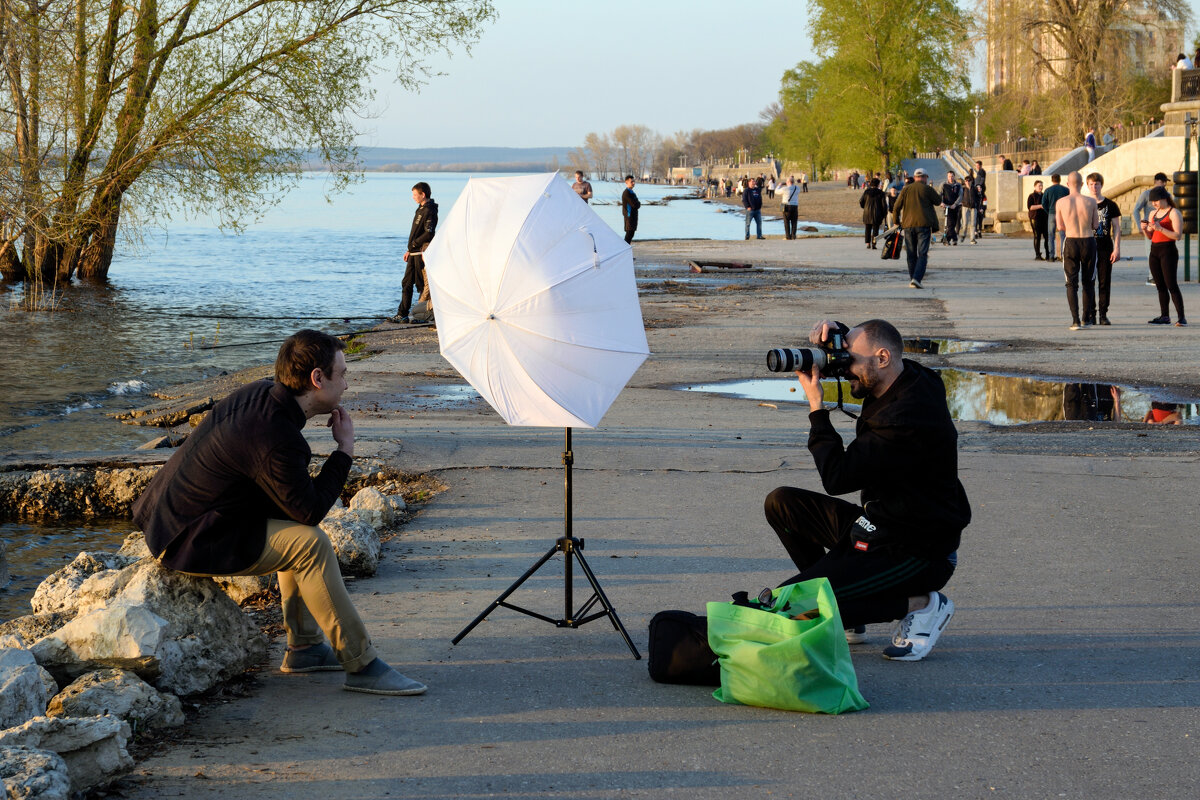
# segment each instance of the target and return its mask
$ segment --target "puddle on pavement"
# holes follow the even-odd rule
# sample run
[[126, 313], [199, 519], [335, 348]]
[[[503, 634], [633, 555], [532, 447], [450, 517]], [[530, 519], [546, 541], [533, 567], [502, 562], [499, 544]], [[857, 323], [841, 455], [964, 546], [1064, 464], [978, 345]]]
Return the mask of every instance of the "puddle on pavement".
[[[1200, 424], [1200, 406], [1195, 398], [1172, 397], [1167, 393], [1133, 387], [1091, 383], [1071, 383], [1031, 377], [974, 372], [948, 368], [938, 370], [946, 386], [948, 405], [953, 419], [963, 421], [984, 421], [997, 425], [1009, 425], [1040, 421], [1073, 420], [1142, 422], [1153, 406], [1161, 416], [1172, 411], [1180, 415], [1182, 424]], [[807, 403], [795, 376], [768, 378], [678, 386], [680, 390], [723, 395], [763, 402]], [[828, 378], [822, 382], [826, 401], [832, 403], [837, 401], [837, 382]], [[842, 390], [846, 407], [858, 411], [850, 396], [848, 384], [843, 383]]]
[[999, 346], [995, 343], [989, 342], [951, 339], [921, 338], [904, 339], [904, 352], [916, 354], [939, 354], [944, 355], [962, 353], [973, 353]]

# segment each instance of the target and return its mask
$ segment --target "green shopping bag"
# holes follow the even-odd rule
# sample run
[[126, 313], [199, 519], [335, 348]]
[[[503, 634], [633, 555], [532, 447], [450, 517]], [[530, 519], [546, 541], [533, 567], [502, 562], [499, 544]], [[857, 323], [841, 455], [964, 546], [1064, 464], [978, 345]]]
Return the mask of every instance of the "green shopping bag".
[[[774, 604], [771, 611], [714, 601], [707, 604], [708, 643], [719, 658], [721, 686], [712, 695], [723, 702], [799, 711], [836, 714], [869, 707], [857, 688], [857, 681], [834, 593], [826, 577], [777, 588], [772, 593]], [[812, 619], [790, 618], [812, 611]]]

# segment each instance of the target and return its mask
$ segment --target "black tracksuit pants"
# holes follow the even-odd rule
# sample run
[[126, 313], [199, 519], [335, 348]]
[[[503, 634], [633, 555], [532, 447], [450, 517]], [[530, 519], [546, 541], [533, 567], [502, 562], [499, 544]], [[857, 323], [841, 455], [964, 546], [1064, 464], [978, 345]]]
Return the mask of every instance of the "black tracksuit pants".
[[781, 487], [768, 494], [764, 504], [766, 519], [801, 572], [780, 585], [821, 577], [828, 578], [837, 600], [844, 627], [851, 628], [865, 624], [900, 619], [908, 613], [908, 599], [942, 589], [955, 570], [948, 559], [924, 559], [905, 554], [892, 547], [874, 548], [866, 553], [853, 549], [849, 529], [864, 511], [859, 505], [799, 488]]
[[[1096, 267], [1095, 251], [1096, 253], [1095, 237], [1089, 236], [1085, 238], [1066, 238], [1063, 244], [1062, 257], [1068, 302], [1073, 322], [1094, 322], [1096, 315], [1095, 307], [1096, 303], [1095, 285]], [[1078, 295], [1082, 294], [1082, 318], [1080, 312]]]
[[1115, 244], [1111, 238], [1105, 237], [1096, 239], [1096, 268], [1098, 299], [1098, 312], [1100, 317], [1106, 317], [1110, 301], [1111, 279], [1113, 267], [1111, 259]]
[[406, 264], [405, 272], [402, 282], [402, 295], [398, 311], [398, 316], [407, 317], [411, 308], [412, 298], [412, 291], [415, 286], [418, 296], [424, 291], [423, 258], [420, 254], [410, 254]]

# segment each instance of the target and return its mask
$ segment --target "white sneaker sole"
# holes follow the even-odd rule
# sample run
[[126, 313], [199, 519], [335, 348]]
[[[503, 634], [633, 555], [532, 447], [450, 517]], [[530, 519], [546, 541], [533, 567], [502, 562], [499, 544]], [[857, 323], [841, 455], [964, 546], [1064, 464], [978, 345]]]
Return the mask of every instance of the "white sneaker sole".
[[910, 643], [908, 652], [891, 655], [887, 652], [894, 644], [884, 651], [883, 655], [886, 659], [896, 661], [920, 661], [930, 653], [953, 616], [955, 609], [953, 601], [947, 598], [947, 612], [944, 618], [930, 633], [923, 643], [918, 646]]

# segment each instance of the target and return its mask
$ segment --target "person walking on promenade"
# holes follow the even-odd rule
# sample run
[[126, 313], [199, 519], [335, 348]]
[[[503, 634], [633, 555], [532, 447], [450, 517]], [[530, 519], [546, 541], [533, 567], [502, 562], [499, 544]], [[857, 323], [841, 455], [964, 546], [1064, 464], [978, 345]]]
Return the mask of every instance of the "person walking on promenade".
[[760, 178], [751, 181], [742, 196], [742, 201], [745, 212], [745, 239], [750, 240], [750, 226], [752, 219], [757, 223], [757, 239], [764, 239], [762, 232], [762, 217], [761, 213], [762, 203], [762, 187]]
[[970, 236], [972, 244], [977, 238], [974, 232], [977, 214], [976, 201], [976, 194], [973, 177], [969, 172], [964, 178], [962, 194], [962, 232], [963, 238]]
[[954, 171], [947, 171], [947, 181], [941, 186], [941, 202], [945, 210], [946, 225], [942, 241], [944, 245], [957, 247], [963, 195], [963, 184], [957, 182]]
[[1043, 182], [1039, 180], [1034, 182], [1034, 191], [1027, 197], [1027, 211], [1034, 239], [1035, 261], [1043, 261], [1042, 248], [1049, 250], [1047, 242], [1047, 215], [1043, 203]]
[[1089, 127], [1085, 136], [1084, 146], [1087, 152], [1087, 162], [1089, 163], [1095, 159], [1095, 151], [1097, 144], [1094, 127], [1090, 126]]
[[417, 205], [406, 248], [403, 258], [406, 264], [405, 273], [401, 284], [402, 295], [397, 314], [389, 320], [395, 322], [408, 323], [412, 300], [412, 292], [414, 287], [420, 297], [425, 292], [425, 273], [422, 253], [427, 249], [435, 234], [438, 220], [438, 204], [431, 199], [431, 188], [427, 182], [418, 182], [412, 188], [412, 196]]
[[1067, 189], [1061, 185], [1061, 176], [1055, 172], [1051, 177], [1051, 186], [1045, 189], [1042, 199], [1042, 203], [1047, 213], [1048, 255], [1047, 260], [1052, 262], [1059, 260], [1057, 256], [1061, 254], [1061, 241], [1056, 224], [1056, 204], [1069, 193]]
[[937, 209], [941, 204], [940, 197], [936, 191], [927, 184], [928, 173], [921, 167], [913, 172], [914, 182], [906, 186], [897, 199], [894, 208], [894, 213], [903, 231], [911, 288], [920, 289], [926, 272], [930, 242], [933, 230], [937, 227]]
[[586, 180], [583, 172], [578, 169], [575, 173], [575, 181], [572, 188], [586, 204], [593, 196], [593, 190], [591, 184]]
[[1106, 326], [1111, 324], [1107, 317], [1110, 298], [1112, 267], [1120, 260], [1121, 230], [1121, 215], [1119, 206], [1112, 200], [1104, 197], [1102, 191], [1104, 179], [1100, 174], [1093, 172], [1086, 177], [1088, 190], [1097, 203], [1098, 225], [1095, 230], [1096, 250], [1096, 267], [1098, 302], [1098, 319], [1094, 317], [1091, 323]]
[[976, 164], [975, 173], [975, 184], [980, 192], [986, 193], [986, 178], [987, 174], [985, 169], [984, 169], [982, 161], [978, 160], [974, 163]]
[[808, 174], [803, 171], [800, 173], [800, 177], [801, 193], [808, 193]]
[[[1147, 222], [1153, 209], [1149, 199], [1150, 192], [1156, 187], [1166, 187], [1167, 177], [1165, 173], [1159, 172], [1153, 176], [1153, 185], [1141, 193], [1133, 208], [1133, 222], [1140, 232], [1143, 223]], [[1145, 238], [1147, 261], [1148, 261], [1152, 244], [1149, 238]], [[1148, 271], [1145, 285], [1154, 285], [1153, 275]]]
[[876, 249], [875, 239], [878, 235], [881, 223], [886, 220], [887, 212], [885, 195], [879, 187], [880, 180], [874, 177], [869, 180], [869, 184], [860, 197], [860, 206], [863, 210], [864, 236], [867, 249]]
[[792, 240], [796, 239], [798, 220], [798, 196], [800, 192], [800, 188], [796, 183], [793, 176], [789, 176], [782, 192], [782, 206], [785, 228], [785, 239]]
[[[287, 338], [276, 355], [275, 380], [260, 380], [241, 387], [219, 402], [154, 477], [133, 506], [133, 520], [143, 529], [149, 550], [164, 568], [199, 576], [277, 575], [288, 647], [280, 669], [286, 673], [345, 671], [345, 690], [384, 695], [417, 695], [427, 687], [397, 672], [378, 656], [345, 588], [333, 546], [319, 525], [342, 492], [352, 464], [355, 439], [353, 421], [339, 402], [348, 385], [343, 342], [327, 334], [306, 328]], [[325, 414], [336, 446], [314, 479], [308, 471], [312, 451], [301, 431], [308, 420]]]
[[[1088, 327], [1095, 315], [1095, 231], [1099, 223], [1096, 200], [1081, 193], [1083, 181], [1079, 172], [1073, 170], [1067, 177], [1068, 195], [1056, 202], [1055, 209], [1056, 225], [1065, 235], [1061, 253], [1066, 284], [1068, 303], [1072, 318], [1069, 330], [1076, 331]], [[1078, 296], [1081, 281], [1083, 298], [1081, 318]]]
[[635, 179], [631, 173], [625, 177], [625, 188], [621, 197], [621, 202], [625, 234], [624, 241], [631, 244], [638, 226], [638, 211], [641, 205], [634, 191]]
[[1177, 314], [1176, 327], [1182, 327], [1187, 325], [1181, 292], [1177, 281], [1178, 257], [1177, 240], [1181, 237], [1182, 225], [1181, 215], [1174, 206], [1170, 193], [1163, 187], [1151, 188], [1149, 200], [1155, 209], [1148, 221], [1142, 223], [1141, 227], [1144, 235], [1151, 241], [1150, 268], [1157, 290], [1161, 315], [1150, 320], [1150, 324], [1170, 324], [1168, 296], [1174, 303]]

